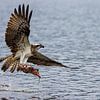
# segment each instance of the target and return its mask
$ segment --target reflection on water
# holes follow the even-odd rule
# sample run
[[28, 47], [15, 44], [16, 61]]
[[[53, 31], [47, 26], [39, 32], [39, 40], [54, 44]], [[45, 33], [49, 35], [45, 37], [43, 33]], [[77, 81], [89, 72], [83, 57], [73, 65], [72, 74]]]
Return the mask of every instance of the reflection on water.
[[50, 57], [61, 62], [70, 67], [76, 69], [68, 69], [56, 67], [52, 68], [52, 67], [37, 66], [40, 70], [41, 75], [42, 77], [40, 81], [35, 77], [29, 74], [25, 74], [20, 72], [16, 72], [12, 74], [8, 72], [4, 73], [0, 70], [0, 98], [3, 100], [7, 100], [5, 99], [12, 100], [67, 100], [65, 99], [72, 100], [95, 100], [100, 99], [100, 43], [100, 1], [98, 0], [95, 2], [92, 0], [49, 0], [51, 1], [45, 0], [25, 0], [27, 1], [21, 0], [12, 0], [14, 1], [8, 0], [3, 0], [0, 4], [0, 22], [1, 20], [0, 27], [0, 40], [1, 44], [0, 47], [1, 49], [0, 56], [3, 56], [9, 54], [10, 52], [4, 41], [4, 34], [7, 22], [11, 12], [13, 11], [14, 7], [16, 7], [20, 4], [24, 3], [26, 4], [30, 4], [31, 10], [32, 8], [34, 12], [32, 17], [31, 26], [31, 34], [30, 38], [31, 42], [37, 42], [45, 45], [45, 48], [41, 50], [41, 52]]

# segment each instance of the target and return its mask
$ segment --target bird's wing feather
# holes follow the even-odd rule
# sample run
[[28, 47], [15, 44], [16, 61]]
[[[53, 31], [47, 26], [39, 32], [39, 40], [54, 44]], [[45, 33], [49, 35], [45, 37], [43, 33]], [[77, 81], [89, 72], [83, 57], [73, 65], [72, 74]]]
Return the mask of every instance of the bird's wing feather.
[[51, 59], [37, 51], [35, 51], [33, 55], [34, 56], [29, 57], [28, 62], [39, 65], [52, 66], [57, 66], [68, 67], [58, 62]]
[[17, 11], [16, 7], [14, 10], [14, 13], [12, 13], [9, 21], [7, 27], [5, 35], [5, 40], [8, 47], [10, 47], [11, 51], [13, 54], [17, 52], [21, 44], [21, 46], [24, 44], [29, 43], [28, 36], [29, 38], [30, 30], [30, 20], [32, 15], [32, 11], [29, 12], [29, 5], [27, 5], [26, 10], [24, 5], [23, 3], [22, 7], [20, 4]]

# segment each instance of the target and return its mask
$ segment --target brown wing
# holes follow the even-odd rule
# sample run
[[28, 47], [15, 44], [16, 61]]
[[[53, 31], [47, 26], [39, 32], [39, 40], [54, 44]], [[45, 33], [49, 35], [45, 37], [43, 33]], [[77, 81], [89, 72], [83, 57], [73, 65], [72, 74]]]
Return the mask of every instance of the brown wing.
[[[32, 11], [29, 12], [29, 5], [27, 5], [26, 10], [24, 5], [24, 3], [21, 8], [21, 6], [20, 4], [17, 11], [16, 7], [14, 10], [14, 13], [12, 13], [9, 21], [7, 27], [5, 35], [5, 39], [6, 43], [8, 46], [9, 48], [10, 46], [11, 51], [13, 54], [17, 52], [19, 48], [19, 44], [21, 45], [23, 41], [25, 43], [23, 44], [28, 43], [29, 43], [28, 38], [28, 37], [30, 33], [30, 22], [32, 14]], [[25, 38], [25, 41], [22, 40]]]
[[[39, 52], [35, 51], [33, 56], [29, 57], [28, 62], [39, 65], [52, 66], [59, 66], [69, 68], [69, 67], [62, 64], [47, 57]], [[11, 55], [4, 57], [0, 58], [0, 62], [4, 61], [5, 60], [10, 57], [12, 57], [12, 55]]]
[[36, 51], [35, 51], [33, 55], [34, 56], [29, 57], [28, 62], [39, 65], [51, 66], [55, 66], [68, 67], [58, 62], [51, 59], [40, 53]]

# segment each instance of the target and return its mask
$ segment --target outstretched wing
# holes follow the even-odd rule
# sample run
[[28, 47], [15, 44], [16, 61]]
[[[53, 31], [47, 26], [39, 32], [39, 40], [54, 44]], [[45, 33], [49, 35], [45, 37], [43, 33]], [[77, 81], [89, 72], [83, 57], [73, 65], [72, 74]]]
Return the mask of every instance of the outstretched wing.
[[33, 55], [34, 56], [29, 57], [28, 62], [39, 65], [51, 66], [55, 66], [68, 67], [60, 63], [49, 58], [37, 51], [35, 51]]
[[[35, 51], [33, 56], [29, 57], [28, 62], [33, 63], [33, 64], [37, 64], [37, 65], [45, 65], [45, 66], [61, 66], [61, 67], [71, 68], [65, 65], [63, 65], [62, 63], [59, 63], [59, 62], [55, 61], [45, 56], [45, 55], [44, 55], [39, 52]], [[12, 55], [6, 56], [6, 57], [2, 57], [2, 58], [0, 58], [0, 62], [5, 61], [6, 59], [8, 59], [8, 58], [11, 59], [12, 58]], [[4, 71], [8, 69], [9, 68], [4, 66], [2, 67], [2, 70], [4, 70]], [[8, 63], [6, 64], [7, 66], [11, 66]], [[11, 61], [10, 61], [10, 64], [11, 64]], [[19, 60], [19, 59], [18, 60]], [[4, 64], [5, 65], [5, 64]]]
[[22, 7], [20, 4], [17, 11], [16, 7], [14, 10], [14, 13], [12, 13], [9, 21], [7, 27], [5, 35], [5, 40], [8, 47], [10, 47], [12, 53], [14, 54], [18, 51], [20, 47], [26, 45], [24, 44], [29, 44], [29, 40], [28, 39], [30, 32], [30, 22], [32, 14], [32, 9], [29, 13], [29, 5], [27, 5], [26, 10], [24, 5], [23, 3]]

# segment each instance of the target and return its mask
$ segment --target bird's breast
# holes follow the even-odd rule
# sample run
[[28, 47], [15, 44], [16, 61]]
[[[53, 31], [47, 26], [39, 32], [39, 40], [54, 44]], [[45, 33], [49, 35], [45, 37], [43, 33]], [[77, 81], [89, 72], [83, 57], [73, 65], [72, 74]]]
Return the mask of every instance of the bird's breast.
[[25, 48], [27, 49], [24, 50], [24, 52], [27, 57], [31, 56], [31, 47], [29, 46]]

